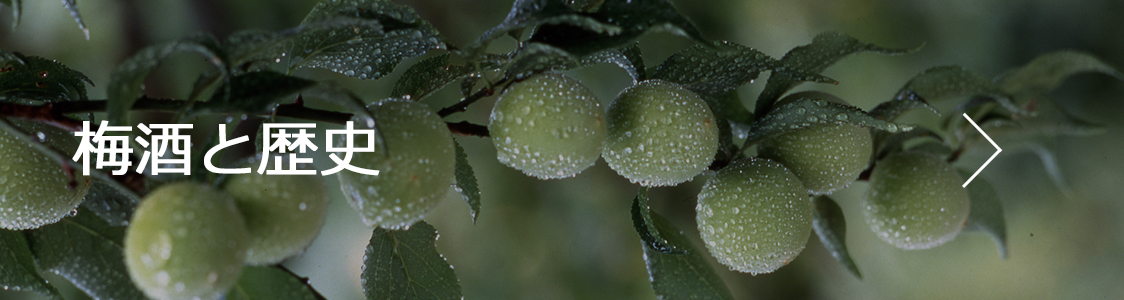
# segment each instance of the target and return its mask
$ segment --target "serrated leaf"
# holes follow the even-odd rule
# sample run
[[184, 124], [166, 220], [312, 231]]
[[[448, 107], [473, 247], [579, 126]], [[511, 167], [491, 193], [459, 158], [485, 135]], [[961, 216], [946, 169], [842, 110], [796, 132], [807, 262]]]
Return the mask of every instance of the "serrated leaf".
[[990, 80], [961, 66], [938, 66], [926, 70], [911, 79], [898, 93], [898, 98], [919, 98], [929, 102], [935, 102], [969, 96], [985, 96], [999, 98], [1004, 98], [1008, 96], [1001, 93], [998, 86]]
[[123, 243], [125, 227], [113, 227], [87, 210], [80, 208], [77, 215], [65, 218], [54, 224], [44, 226], [28, 233], [34, 255], [42, 268], [65, 278], [95, 299], [147, 299], [142, 292], [137, 289], [128, 274], [124, 260]]
[[474, 224], [479, 214], [480, 208], [480, 193], [476, 177], [472, 168], [468, 161], [467, 154], [461, 145], [454, 141], [456, 148], [456, 163], [455, 170], [456, 188], [466, 202], [469, 206], [472, 219]]
[[52, 299], [62, 299], [58, 291], [45, 280], [38, 272], [29, 244], [22, 232], [4, 229], [0, 229], [0, 287], [5, 290], [26, 291], [37, 293]]
[[847, 270], [860, 279], [862, 279], [862, 274], [854, 261], [850, 255], [846, 245], [846, 223], [842, 210], [834, 200], [827, 196], [818, 196], [813, 201], [813, 227], [821, 242], [828, 250], [834, 258], [842, 264]]
[[307, 279], [301, 278], [290, 272], [279, 267], [247, 266], [242, 271], [237, 283], [226, 295], [226, 300], [268, 300], [281, 299], [304, 300], [321, 300], [325, 298], [317, 292], [308, 284]]
[[940, 116], [940, 112], [921, 99], [898, 99], [896, 100], [892, 100], [881, 103], [874, 108], [870, 110], [869, 115], [877, 119], [889, 121], [894, 121], [903, 114], [914, 109], [924, 108]]
[[80, 14], [78, 10], [76, 0], [63, 0], [62, 2], [65, 8], [70, 14], [77, 24], [80, 30], [82, 30], [87, 40], [90, 38], [89, 34], [89, 30], [84, 23]]
[[143, 49], [119, 65], [112, 73], [108, 89], [107, 118], [111, 125], [119, 125], [128, 124], [127, 119], [129, 110], [142, 94], [144, 79], [165, 59], [174, 54], [182, 52], [194, 52], [202, 55], [222, 73], [224, 82], [229, 82], [229, 71], [225, 54], [219, 48], [218, 42], [213, 36], [206, 34], [198, 34], [170, 42], [154, 45]]
[[510, 79], [517, 80], [522, 80], [534, 75], [547, 72], [571, 69], [580, 66], [580, 62], [578, 58], [566, 51], [552, 46], [540, 43], [527, 43], [523, 48], [519, 50], [519, 54], [505, 70], [505, 76]]
[[139, 201], [121, 193], [101, 180], [94, 180], [86, 196], [81, 205], [85, 209], [96, 215], [111, 226], [127, 226], [136, 207]]
[[794, 131], [816, 125], [853, 124], [893, 132], [913, 130], [913, 126], [897, 124], [888, 121], [876, 119], [856, 107], [829, 101], [836, 96], [820, 92], [803, 92], [790, 95], [780, 101], [780, 105], [761, 118], [756, 120], [746, 140], [746, 145], [751, 145], [768, 137]]
[[638, 43], [633, 43], [627, 46], [611, 49], [599, 52], [583, 57], [580, 64], [584, 66], [592, 65], [602, 63], [612, 63], [617, 65], [626, 71], [633, 78], [634, 82], [638, 82], [647, 79], [647, 75]]
[[[838, 32], [824, 32], [814, 37], [812, 43], [797, 47], [787, 52], [780, 62], [787, 68], [792, 68], [808, 74], [818, 74], [822, 72], [828, 67], [845, 57], [859, 52], [873, 52], [890, 55], [895, 55], [913, 52], [920, 49], [920, 46], [906, 49], [898, 49], [886, 48], [864, 42]], [[810, 80], [801, 80], [781, 70], [770, 75], [765, 87], [757, 100], [756, 111], [759, 117], [768, 112], [776, 100], [780, 99], [783, 94], [801, 82]]]
[[[1001, 258], [1005, 259], [1007, 256], [1007, 240], [1006, 223], [1003, 210], [1002, 205], [994, 189], [990, 183], [981, 178], [975, 178], [967, 187], [969, 198], [971, 203], [969, 216], [966, 222], [965, 229], [982, 232], [988, 234], [996, 244]], [[969, 178], [972, 173], [968, 171], [957, 169], [962, 178]]]
[[682, 250], [670, 244], [653, 225], [652, 213], [648, 204], [647, 187], [641, 187], [638, 191], [631, 207], [631, 213], [634, 226], [646, 246], [646, 249], [652, 249], [661, 253], [674, 254], [684, 254]]
[[682, 251], [677, 254], [665, 253], [652, 248], [646, 243], [642, 246], [644, 250], [644, 257], [653, 289], [658, 299], [733, 299], [726, 286], [705, 258], [706, 252], [694, 247], [682, 232], [661, 216], [652, 212], [650, 227], [666, 239], [667, 243]]
[[1002, 76], [997, 80], [1000, 90], [1009, 94], [1015, 94], [1023, 92], [1044, 93], [1054, 89], [1066, 78], [1081, 72], [1098, 72], [1124, 80], [1124, 75], [1111, 66], [1090, 54], [1077, 51], [1059, 51], [1041, 55], [1022, 67]]
[[682, 50], [667, 59], [657, 67], [652, 75], [652, 79], [659, 79], [677, 83], [699, 94], [721, 94], [751, 82], [758, 77], [761, 72], [775, 68], [777, 64], [776, 60], [754, 49], [730, 42], [720, 41], [709, 45], [697, 44]]
[[266, 61], [282, 62], [288, 71], [300, 68], [322, 68], [351, 77], [362, 79], [377, 79], [390, 73], [402, 60], [423, 55], [429, 50], [446, 48], [444, 40], [433, 26], [419, 17], [412, 8], [395, 4], [385, 0], [350, 0], [346, 1], [321, 1], [309, 13], [299, 27], [278, 33], [250, 32], [237, 35], [226, 43], [238, 65]]
[[22, 101], [31, 100], [53, 102], [87, 100], [85, 84], [93, 84], [91, 80], [83, 74], [56, 61], [34, 56], [26, 56], [18, 52], [12, 52], [0, 51], [0, 100], [9, 101]]
[[0, 4], [10, 7], [12, 10], [13, 18], [12, 29], [18, 26], [20, 22], [21, 18], [22, 6], [22, 0], [0, 0]]
[[422, 221], [411, 226], [406, 230], [387, 230], [380, 228], [375, 229], [365, 253], [364, 266], [361, 277], [361, 284], [367, 299], [401, 299], [405, 300], [426, 299], [439, 299], [458, 300], [462, 298], [460, 286], [453, 269], [437, 251], [436, 246], [437, 232], [432, 226]]
[[[700, 43], [708, 42], [687, 18], [679, 13], [669, 0], [606, 0], [598, 6], [596, 10], [589, 12], [571, 11], [561, 17], [571, 17], [572, 21], [566, 22], [558, 20], [560, 17], [553, 17], [542, 22], [530, 40], [550, 44], [577, 55], [582, 56], [623, 45], [652, 30], [668, 32], [693, 39]], [[585, 17], [595, 22], [585, 21]]]
[[225, 88], [220, 88], [212, 97], [210, 101], [197, 104], [195, 109], [203, 111], [209, 110], [220, 111], [231, 113], [260, 114], [268, 112], [277, 104], [283, 101], [292, 100], [289, 96], [317, 84], [313, 81], [272, 71], [257, 71], [241, 74], [233, 77]]

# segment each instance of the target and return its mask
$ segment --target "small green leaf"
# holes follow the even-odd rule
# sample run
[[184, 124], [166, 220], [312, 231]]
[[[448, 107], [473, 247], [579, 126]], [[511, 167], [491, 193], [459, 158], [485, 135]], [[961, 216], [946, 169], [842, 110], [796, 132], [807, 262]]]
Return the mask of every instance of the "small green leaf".
[[291, 100], [289, 96], [316, 84], [316, 82], [271, 71], [257, 71], [234, 76], [230, 81], [228, 87], [219, 89], [212, 97], [211, 101], [203, 103], [196, 104], [196, 109], [205, 111], [212, 110], [233, 113], [260, 114], [269, 112], [274, 106], [282, 101]]
[[843, 264], [845, 268], [858, 278], [862, 280], [862, 275], [858, 267], [850, 255], [846, 245], [846, 224], [842, 210], [834, 200], [827, 196], [817, 196], [813, 202], [813, 227], [821, 242], [828, 250], [836, 260]]
[[76, 0], [62, 0], [63, 4], [66, 9], [74, 19], [78, 26], [80, 30], [82, 30], [87, 40], [90, 38], [89, 34], [89, 30], [84, 23], [80, 14], [78, 10]]
[[1075, 51], [1059, 51], [1041, 55], [1022, 67], [998, 78], [998, 87], [1004, 92], [1010, 94], [1017, 94], [1023, 92], [1044, 93], [1054, 89], [1065, 79], [1075, 74], [1083, 72], [1098, 72], [1124, 80], [1124, 75], [1112, 67], [1091, 54]]
[[22, 232], [4, 229], [0, 229], [0, 287], [5, 290], [28, 291], [40, 294], [52, 299], [62, 299], [58, 291], [52, 286], [39, 274], [28, 242]]
[[[706, 41], [692, 23], [677, 11], [669, 0], [606, 0], [593, 12], [577, 12], [571, 10], [566, 14], [541, 20], [543, 24], [537, 28], [530, 40], [549, 44], [563, 49], [578, 56], [582, 56], [623, 45], [652, 30], [668, 32], [693, 39], [700, 43], [706, 43]], [[562, 21], [561, 18], [568, 18], [569, 21]]]
[[[792, 68], [808, 74], [818, 74], [822, 72], [828, 67], [845, 57], [859, 52], [873, 52], [890, 55], [895, 55], [909, 53], [919, 50], [921, 46], [905, 49], [898, 49], [886, 48], [860, 41], [852, 37], [836, 32], [825, 32], [816, 36], [810, 44], [797, 47], [789, 51], [780, 61], [787, 68]], [[789, 90], [794, 87], [802, 81], [812, 81], [793, 76], [783, 70], [779, 70], [771, 75], [757, 101], [756, 112], [760, 117], [772, 109], [773, 103]]]
[[361, 284], [367, 299], [438, 299], [458, 300], [462, 298], [461, 289], [453, 269], [437, 251], [436, 244], [437, 232], [432, 226], [424, 222], [418, 222], [406, 230], [387, 230], [380, 228], [375, 229], [365, 253], [364, 266], [361, 277]]
[[[994, 189], [990, 183], [983, 179], [976, 177], [967, 187], [970, 201], [971, 201], [969, 216], [965, 226], [966, 230], [978, 231], [986, 233], [993, 239], [997, 246], [1000, 257], [1005, 259], [1007, 256], [1007, 238], [1006, 223], [1003, 210], [1002, 205]], [[962, 178], [969, 178], [973, 173], [963, 170], [958, 170]]]
[[894, 121], [903, 114], [914, 109], [923, 108], [927, 109], [940, 116], [940, 112], [921, 99], [899, 99], [897, 100], [892, 100], [881, 103], [874, 108], [869, 113], [869, 115], [877, 119], [889, 121]]
[[505, 76], [510, 79], [521, 80], [528, 78], [533, 75], [553, 71], [557, 71], [571, 69], [580, 66], [580, 62], [577, 58], [566, 51], [552, 46], [540, 43], [529, 43], [520, 50], [517, 56], [505, 71]]
[[268, 300], [281, 299], [304, 300], [320, 300], [326, 299], [310, 286], [305, 278], [301, 278], [290, 272], [280, 267], [246, 266], [243, 270], [236, 285], [226, 295], [226, 300]]
[[648, 195], [647, 197], [648, 188], [644, 187], [640, 187], [634, 200], [631, 209], [632, 220], [635, 228], [646, 246], [646, 249], [652, 249], [661, 253], [674, 254], [683, 254], [684, 252], [669, 243], [653, 225], [652, 217], [652, 213], [648, 204]]
[[454, 142], [456, 149], [456, 165], [455, 170], [456, 184], [456, 188], [470, 207], [470, 211], [474, 224], [478, 216], [480, 209], [480, 193], [476, 177], [472, 168], [468, 161], [467, 155], [462, 146], [458, 143]]
[[104, 221], [111, 226], [127, 226], [135, 209], [138, 204], [138, 199], [133, 199], [121, 193], [101, 180], [94, 180], [81, 206], [98, 216]]
[[1074, 192], [1066, 180], [1060, 169], [1056, 158], [1051, 150], [1041, 143], [1027, 143], [1026, 146], [1038, 156], [1047, 174], [1055, 185], [1066, 197], [1071, 199], [1074, 198]]
[[1004, 98], [1008, 96], [1001, 93], [998, 86], [990, 80], [961, 66], [938, 66], [926, 70], [911, 79], [899, 92], [898, 98], [919, 98], [929, 102], [934, 102], [968, 96], [985, 96], [997, 98]]
[[638, 82], [647, 78], [647, 76], [640, 49], [639, 44], [635, 42], [626, 46], [607, 50], [595, 53], [582, 58], [581, 65], [585, 66], [603, 63], [612, 63], [617, 65], [626, 71], [633, 78], [634, 82]]
[[659, 79], [677, 83], [699, 94], [721, 94], [751, 82], [758, 77], [761, 72], [775, 68], [777, 64], [776, 60], [754, 49], [734, 43], [722, 41], [713, 43], [709, 46], [698, 44], [687, 48], [671, 56], [657, 67], [652, 76], [653, 79]]
[[21, 15], [22, 0], [0, 0], [0, 4], [6, 5], [12, 9], [13, 19], [12, 28], [16, 28], [20, 23]]
[[182, 52], [194, 52], [202, 55], [223, 74], [223, 81], [229, 81], [229, 73], [224, 52], [219, 49], [218, 42], [213, 36], [205, 34], [199, 34], [173, 41], [155, 45], [145, 48], [119, 65], [112, 73], [108, 89], [107, 118], [111, 125], [120, 125], [127, 124], [128, 112], [143, 92], [143, 83], [148, 74], [156, 69], [163, 60], [174, 54]]
[[668, 244], [682, 250], [677, 255], [663, 252], [650, 247], [648, 243], [643, 244], [645, 262], [653, 289], [658, 299], [734, 299], [721, 279], [705, 259], [706, 252], [694, 247], [682, 232], [661, 216], [652, 212], [650, 227], [661, 236], [666, 238]]
[[[301, 92], [302, 97], [326, 100], [340, 106], [344, 112], [353, 114], [355, 119], [360, 125], [364, 124], [369, 128], [373, 128], [375, 125], [374, 117], [366, 107], [365, 101], [351, 91], [331, 82], [322, 82], [306, 89]], [[380, 137], [378, 144], [382, 145]]]
[[419, 17], [412, 8], [395, 4], [385, 0], [352, 0], [348, 1], [321, 1], [309, 13], [299, 27], [278, 33], [260, 32], [245, 32], [234, 35], [225, 42], [237, 65], [256, 65], [263, 61], [282, 63], [290, 72], [298, 68], [322, 68], [351, 77], [362, 79], [376, 79], [391, 73], [401, 60], [422, 55], [431, 49], [446, 49], [444, 40], [433, 26]]
[[85, 84], [94, 84], [85, 75], [66, 66], [56, 61], [34, 56], [25, 56], [21, 53], [0, 51], [0, 100], [9, 101], [22, 101], [31, 100], [53, 102], [87, 100]]
[[80, 208], [77, 215], [65, 218], [54, 224], [44, 226], [29, 233], [32, 250], [39, 264], [42, 268], [65, 278], [95, 299], [147, 299], [143, 293], [136, 288], [128, 274], [124, 260], [123, 243], [125, 227], [113, 227], [89, 211]]
[[907, 131], [912, 130], [914, 126], [896, 124], [888, 121], [876, 119], [856, 107], [843, 104], [841, 100], [833, 100], [838, 98], [832, 95], [820, 92], [802, 92], [790, 95], [780, 101], [780, 105], [760, 119], [756, 120], [746, 140], [746, 145], [751, 145], [768, 137], [794, 131], [816, 125], [845, 124], [853, 124], [867, 127], [871, 127], [890, 132]]

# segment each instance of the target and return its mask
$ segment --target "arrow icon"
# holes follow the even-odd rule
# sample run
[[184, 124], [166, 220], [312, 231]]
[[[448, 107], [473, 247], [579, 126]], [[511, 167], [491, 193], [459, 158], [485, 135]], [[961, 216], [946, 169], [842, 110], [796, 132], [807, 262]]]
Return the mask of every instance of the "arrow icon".
[[986, 160], [984, 164], [969, 178], [965, 182], [961, 187], [965, 187], [991, 162], [1000, 152], [1001, 154], [1002, 150], [981, 128], [965, 113], [963, 115], [969, 122], [973, 127], [977, 129], [990, 144], [994, 146], [997, 150], [990, 158]]

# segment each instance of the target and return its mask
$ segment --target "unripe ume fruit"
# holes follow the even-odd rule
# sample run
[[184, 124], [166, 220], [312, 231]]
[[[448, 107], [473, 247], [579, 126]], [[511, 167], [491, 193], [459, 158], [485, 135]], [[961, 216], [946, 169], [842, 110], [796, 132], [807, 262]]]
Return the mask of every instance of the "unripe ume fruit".
[[572, 177], [594, 164], [601, 154], [605, 133], [604, 111], [595, 95], [577, 80], [558, 73], [548, 73], [535, 76], [513, 85], [500, 97], [492, 111], [489, 127], [489, 132], [500, 162], [522, 171], [526, 174], [543, 179]]
[[720, 171], [704, 185], [698, 197], [696, 218], [701, 237], [710, 253], [721, 263], [737, 271], [754, 274], [769, 273], [785, 265], [793, 259], [804, 249], [812, 229], [812, 218], [811, 205], [804, 188], [797, 177], [780, 164], [763, 158], [751, 157], [736, 161]]
[[624, 90], [611, 104], [608, 110], [608, 135], [602, 156], [611, 168], [631, 181], [646, 186], [666, 186], [675, 185], [689, 180], [707, 168], [713, 160], [718, 145], [718, 131], [714, 116], [707, 104], [697, 95], [676, 84], [657, 80], [647, 80]]
[[847, 186], [867, 167], [872, 150], [872, 139], [868, 128], [851, 124], [841, 124], [839, 125], [817, 125], [767, 139], [759, 145], [759, 155], [776, 161], [784, 165], [800, 179], [810, 194], [827, 194]]
[[[370, 106], [386, 148], [375, 146], [376, 152], [356, 153], [351, 164], [357, 167], [380, 171], [379, 175], [371, 176], [345, 170], [338, 173], [342, 191], [367, 225], [391, 229], [405, 228], [420, 220], [435, 207], [450, 188], [454, 178], [455, 152], [452, 136], [444, 121], [422, 104], [403, 100], [386, 100]], [[366, 139], [357, 138], [354, 145], [366, 145]]]
[[[69, 187], [69, 177], [64, 171], [60, 163], [41, 153], [28, 143], [5, 131], [0, 130], [0, 228], [18, 230], [35, 228], [56, 222], [71, 212], [81, 203], [90, 186], [90, 179], [80, 173], [75, 174], [77, 186], [73, 188]], [[25, 132], [42, 139], [48, 145], [70, 156], [77, 151], [78, 143], [73, 134], [49, 125], [25, 120], [11, 119], [11, 123]]]
[[328, 201], [326, 184], [320, 175], [265, 175], [252, 172], [247, 174], [230, 175], [223, 186], [223, 190], [233, 198], [245, 220], [249, 235], [246, 262], [255, 265], [274, 264], [300, 253], [312, 242], [319, 232], [325, 218]]
[[932, 154], [920, 152], [905, 152], [891, 155], [877, 162], [870, 176], [870, 188], [864, 203], [864, 218], [878, 237], [901, 249], [924, 249], [931, 248], [952, 240], [963, 227], [970, 211], [969, 197], [966, 190], [961, 186], [963, 181], [954, 169], [939, 157]]
[[160, 187], [146, 196], [137, 209], [125, 236], [125, 252], [127, 268], [134, 283], [150, 297], [156, 299], [219, 299], [236, 283], [244, 265], [248, 235], [243, 219], [230, 196], [205, 185], [191, 182], [171, 183]]

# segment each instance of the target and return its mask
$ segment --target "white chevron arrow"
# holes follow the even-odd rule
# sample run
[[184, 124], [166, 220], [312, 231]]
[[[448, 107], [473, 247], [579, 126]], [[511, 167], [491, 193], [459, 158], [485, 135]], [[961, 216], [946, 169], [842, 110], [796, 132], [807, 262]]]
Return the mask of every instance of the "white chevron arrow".
[[965, 182], [961, 187], [965, 187], [991, 162], [1000, 152], [1001, 154], [1002, 150], [982, 129], [965, 113], [963, 115], [970, 123], [973, 127], [977, 129], [990, 144], [994, 146], [997, 150], [990, 158], [986, 160], [984, 164], [969, 178]]

